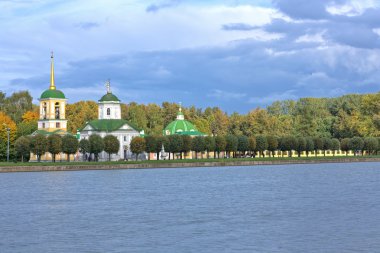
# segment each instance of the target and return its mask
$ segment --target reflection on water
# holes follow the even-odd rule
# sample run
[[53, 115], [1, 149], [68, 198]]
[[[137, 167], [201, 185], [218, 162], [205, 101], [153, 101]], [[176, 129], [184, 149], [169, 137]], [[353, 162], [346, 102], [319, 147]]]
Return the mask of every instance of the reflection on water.
[[96, 171], [61, 172], [19, 173], [0, 174], [0, 252], [237, 252], [376, 252], [380, 247], [380, 199], [377, 195], [380, 191], [380, 163], [358, 163], [350, 164], [293, 165], [277, 166], [205, 168]]

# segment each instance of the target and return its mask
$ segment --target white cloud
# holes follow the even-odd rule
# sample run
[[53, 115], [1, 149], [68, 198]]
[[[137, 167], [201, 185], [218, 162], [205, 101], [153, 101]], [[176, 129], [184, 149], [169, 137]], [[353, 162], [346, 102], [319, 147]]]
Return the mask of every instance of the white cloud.
[[361, 15], [366, 9], [378, 7], [379, 6], [379, 2], [375, 0], [353, 0], [349, 1], [344, 4], [338, 5], [340, 4], [335, 4], [334, 2], [326, 7], [326, 10], [331, 14], [335, 15], [356, 16]]

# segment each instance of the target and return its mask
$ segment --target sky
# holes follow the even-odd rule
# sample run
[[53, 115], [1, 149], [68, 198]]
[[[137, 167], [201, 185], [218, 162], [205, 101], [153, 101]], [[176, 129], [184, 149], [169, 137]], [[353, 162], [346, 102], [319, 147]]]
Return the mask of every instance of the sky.
[[50, 52], [54, 51], [56, 87], [65, 93], [69, 103], [85, 100], [98, 100], [106, 92], [105, 83], [110, 78], [112, 91], [125, 103], [133, 102], [142, 103], [182, 102], [184, 106], [194, 105], [199, 108], [218, 106], [228, 113], [236, 112], [245, 113], [257, 107], [265, 107], [276, 100], [297, 99], [303, 97], [333, 97], [354, 93], [378, 92], [380, 88], [380, 0], [229, 0], [224, 1], [178, 0], [112, 0], [0, 0], [0, 91], [10, 94], [16, 91], [29, 90], [34, 98], [35, 103], [42, 92], [49, 87]]

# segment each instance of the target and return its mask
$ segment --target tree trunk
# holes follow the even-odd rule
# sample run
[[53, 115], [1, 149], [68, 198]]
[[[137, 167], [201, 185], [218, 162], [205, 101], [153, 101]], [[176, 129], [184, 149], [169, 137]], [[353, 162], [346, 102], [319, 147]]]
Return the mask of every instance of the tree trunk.
[[23, 159], [24, 161], [23, 156], [22, 154], [21, 159], [22, 157], [22, 162], [23, 164]]
[[70, 162], [70, 154], [66, 154], [67, 156], [67, 161]]
[[138, 159], [138, 154], [136, 152], [136, 162]]

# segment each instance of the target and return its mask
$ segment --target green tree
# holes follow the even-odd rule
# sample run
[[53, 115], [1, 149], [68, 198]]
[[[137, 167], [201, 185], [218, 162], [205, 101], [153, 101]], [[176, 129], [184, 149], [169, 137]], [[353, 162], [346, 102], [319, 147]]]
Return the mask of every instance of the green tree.
[[90, 145], [90, 144], [89, 140], [85, 139], [81, 139], [83, 140], [80, 140], [79, 145], [79, 150], [82, 155], [83, 159], [84, 162], [86, 158], [86, 154], [91, 152]]
[[358, 137], [354, 137], [350, 139], [349, 145], [350, 151], [351, 149], [354, 153], [354, 156], [356, 156], [357, 152], [361, 151], [362, 150], [364, 146], [364, 142], [362, 138]]
[[303, 137], [298, 137], [297, 140], [296, 150], [298, 155], [298, 157], [300, 157], [302, 152], [305, 151], [306, 151], [306, 139]]
[[285, 136], [280, 139], [280, 147], [281, 151], [286, 152], [288, 152], [288, 156], [291, 157], [292, 157], [292, 151], [297, 149], [298, 142], [297, 141], [296, 137], [292, 136]]
[[[207, 153], [207, 159], [209, 159], [209, 152], [214, 152], [215, 155], [215, 138], [211, 136], [207, 136], [204, 138], [205, 144], [205, 149]], [[215, 159], [215, 156], [214, 157]]]
[[138, 155], [143, 152], [146, 148], [146, 146], [145, 139], [141, 137], [134, 137], [131, 141], [130, 145], [130, 149], [132, 153], [136, 155], [136, 162], [138, 159]]
[[249, 141], [247, 136], [241, 135], [239, 136], [238, 137], [238, 145], [237, 149], [239, 152], [241, 154], [239, 155], [244, 157], [246, 152], [249, 150]]
[[33, 136], [31, 140], [31, 150], [33, 154], [37, 155], [37, 159], [39, 163], [41, 161], [41, 157], [47, 150], [47, 144], [48, 144], [47, 140], [45, 136], [41, 134], [36, 134], [38, 135]]
[[262, 135], [258, 135], [257, 137], [256, 135], [256, 147], [257, 151], [259, 151], [260, 158], [262, 156], [264, 156], [264, 151], [268, 149], [268, 142], [266, 136]]
[[181, 155], [180, 153], [181, 160], [182, 158], [184, 153], [186, 153], [190, 152], [190, 151], [192, 147], [192, 138], [190, 136], [186, 135], [182, 135], [181, 138], [182, 136], [182, 145], [180, 151]]
[[226, 149], [226, 138], [222, 136], [216, 136], [215, 139], [215, 151], [216, 151], [218, 155], [218, 160], [220, 157], [220, 152], [225, 151]]
[[61, 136], [56, 134], [52, 134], [47, 137], [48, 146], [47, 149], [48, 152], [51, 153], [52, 157], [52, 161], [55, 162], [56, 160], [56, 155], [62, 151], [62, 138]]
[[230, 157], [230, 153], [232, 152], [233, 153], [233, 157], [235, 157], [235, 152], [237, 151], [238, 145], [238, 138], [236, 136], [232, 135], [227, 135], [226, 138], [226, 145], [225, 149], [227, 153], [227, 156]]
[[251, 156], [255, 157], [256, 153], [255, 155], [256, 149], [256, 137], [254, 136], [250, 136], [248, 140], [249, 142], [249, 150], [251, 154]]
[[330, 150], [331, 149], [333, 153], [333, 156], [335, 156], [336, 151], [340, 150], [340, 143], [338, 139], [337, 138], [333, 138], [331, 141], [331, 146]]
[[314, 146], [315, 156], [317, 156], [319, 150], [323, 150], [324, 146], [324, 142], [323, 142], [322, 138], [318, 137], [314, 137], [313, 139], [314, 143]]
[[[145, 152], [149, 153], [148, 154], [148, 160], [150, 160], [150, 153], [156, 153], [157, 147], [157, 138], [156, 136], [148, 135], [149, 136], [145, 136], [146, 148]], [[163, 147], [159, 147], [160, 149], [158, 152], [160, 152], [161, 148]]]
[[350, 138], [345, 138], [341, 140], [340, 145], [342, 151], [346, 152], [346, 156], [348, 156], [348, 152], [350, 149]]
[[103, 138], [104, 144], [104, 150], [108, 155], [108, 160], [111, 161], [111, 154], [117, 154], [120, 148], [120, 143], [117, 137], [113, 135], [107, 135]]
[[331, 150], [332, 146], [332, 140], [330, 138], [324, 137], [326, 138], [322, 138], [323, 146], [323, 151], [325, 157], [326, 151], [327, 150]]
[[101, 153], [104, 149], [104, 142], [102, 137], [96, 134], [91, 134], [89, 138], [90, 146], [90, 153], [93, 154], [94, 154], [94, 160], [97, 161], [98, 161], [99, 153]]
[[378, 142], [377, 138], [371, 137], [366, 137], [368, 138], [364, 138], [364, 145], [363, 149], [367, 151], [369, 156], [370, 155], [373, 154], [378, 148], [379, 143]]
[[173, 158], [174, 160], [174, 155], [175, 153], [179, 153], [181, 151], [183, 144], [183, 140], [181, 136], [176, 134], [174, 135], [169, 135], [168, 138], [168, 150], [167, 150], [169, 153], [169, 161], [170, 159], [170, 153], [173, 153]]
[[314, 142], [312, 138], [310, 137], [306, 137], [306, 149], [305, 149], [307, 157], [308, 157], [310, 152], [314, 150]]
[[62, 152], [66, 154], [67, 158], [67, 161], [70, 162], [70, 155], [74, 154], [77, 152], [78, 148], [78, 139], [74, 136], [70, 134], [67, 134], [62, 137]]
[[268, 146], [268, 150], [271, 152], [272, 156], [273, 157], [274, 157], [274, 153], [278, 148], [279, 142], [277, 137], [273, 136], [267, 136], [266, 139], [267, 137]]
[[198, 154], [199, 152], [203, 152], [205, 149], [205, 140], [203, 136], [195, 136], [192, 142], [192, 149], [195, 153], [196, 160], [197, 158], [198, 160]]
[[20, 136], [15, 142], [15, 149], [18, 156], [21, 156], [21, 161], [24, 162], [24, 157], [28, 157], [30, 153], [31, 147], [31, 145], [30, 138], [24, 136]]

